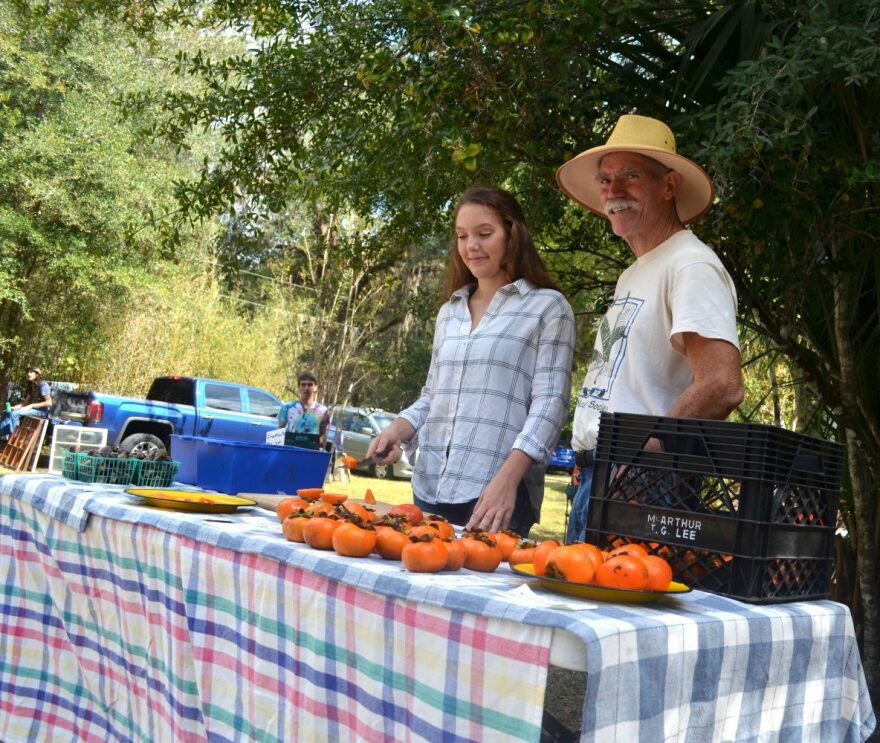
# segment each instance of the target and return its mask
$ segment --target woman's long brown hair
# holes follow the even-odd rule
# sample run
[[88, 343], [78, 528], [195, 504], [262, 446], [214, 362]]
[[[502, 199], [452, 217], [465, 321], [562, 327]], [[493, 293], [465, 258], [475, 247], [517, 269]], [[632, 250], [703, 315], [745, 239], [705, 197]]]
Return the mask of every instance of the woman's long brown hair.
[[[559, 291], [559, 287], [550, 277], [535, 247], [526, 223], [522, 208], [513, 195], [503, 189], [484, 186], [472, 186], [463, 193], [456, 205], [453, 217], [453, 225], [461, 207], [467, 204], [477, 204], [490, 209], [497, 215], [504, 226], [507, 237], [507, 250], [501, 266], [514, 281], [523, 277], [536, 286]], [[447, 270], [444, 295], [447, 300], [456, 290], [470, 283], [475, 283], [476, 279], [460, 257], [455, 239], [453, 239]]]

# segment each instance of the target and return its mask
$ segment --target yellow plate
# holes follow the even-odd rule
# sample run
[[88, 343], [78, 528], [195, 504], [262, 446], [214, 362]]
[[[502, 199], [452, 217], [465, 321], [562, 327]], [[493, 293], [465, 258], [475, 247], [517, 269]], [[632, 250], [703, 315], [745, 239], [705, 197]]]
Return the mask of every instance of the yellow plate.
[[209, 513], [230, 513], [243, 506], [251, 506], [256, 505], [255, 501], [235, 496], [173, 489], [151, 488], [130, 488], [125, 492], [143, 498], [146, 505], [173, 510]]
[[691, 587], [672, 581], [666, 591], [656, 591], [623, 589], [578, 583], [544, 576], [535, 576], [533, 564], [519, 564], [511, 567], [513, 571], [525, 576], [536, 578], [542, 586], [550, 590], [590, 600], [625, 603], [647, 603], [654, 602], [663, 596], [691, 592]]

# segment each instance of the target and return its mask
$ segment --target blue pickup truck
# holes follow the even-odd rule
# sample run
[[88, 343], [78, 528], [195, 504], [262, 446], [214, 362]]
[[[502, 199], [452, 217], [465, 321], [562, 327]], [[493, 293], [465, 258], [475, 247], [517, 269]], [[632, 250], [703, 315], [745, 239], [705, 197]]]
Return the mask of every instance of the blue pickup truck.
[[54, 418], [108, 429], [108, 445], [148, 453], [158, 448], [170, 451], [170, 434], [208, 437], [223, 440], [265, 444], [266, 433], [277, 428], [277, 414], [282, 402], [269, 392], [252, 386], [203, 378], [179, 376], [162, 376], [154, 380], [145, 399], [126, 397], [92, 392], [82, 393], [62, 392], [52, 411]]

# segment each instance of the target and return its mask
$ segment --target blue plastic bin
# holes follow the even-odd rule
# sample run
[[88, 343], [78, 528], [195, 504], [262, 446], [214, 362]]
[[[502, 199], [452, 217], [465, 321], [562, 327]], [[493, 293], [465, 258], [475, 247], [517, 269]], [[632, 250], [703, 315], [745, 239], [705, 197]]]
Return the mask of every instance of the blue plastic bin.
[[201, 437], [171, 435], [171, 449], [174, 459], [181, 463], [176, 480], [203, 488], [230, 494], [242, 492], [294, 494], [300, 488], [322, 488], [330, 461], [330, 452], [294, 447], [227, 441]]

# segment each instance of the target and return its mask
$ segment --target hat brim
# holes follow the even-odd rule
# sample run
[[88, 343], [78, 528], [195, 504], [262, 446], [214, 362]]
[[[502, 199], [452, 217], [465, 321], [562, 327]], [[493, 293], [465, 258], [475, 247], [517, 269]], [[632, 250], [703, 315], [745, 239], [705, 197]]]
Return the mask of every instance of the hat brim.
[[711, 179], [704, 169], [687, 158], [658, 147], [615, 145], [611, 144], [592, 148], [578, 155], [562, 165], [557, 171], [556, 180], [561, 190], [572, 199], [599, 216], [607, 218], [602, 208], [599, 192], [599, 185], [596, 179], [599, 163], [603, 156], [612, 152], [633, 152], [655, 159], [681, 175], [681, 180], [675, 199], [678, 216], [683, 224], [689, 224], [699, 219], [710, 209], [714, 201], [714, 187]]

